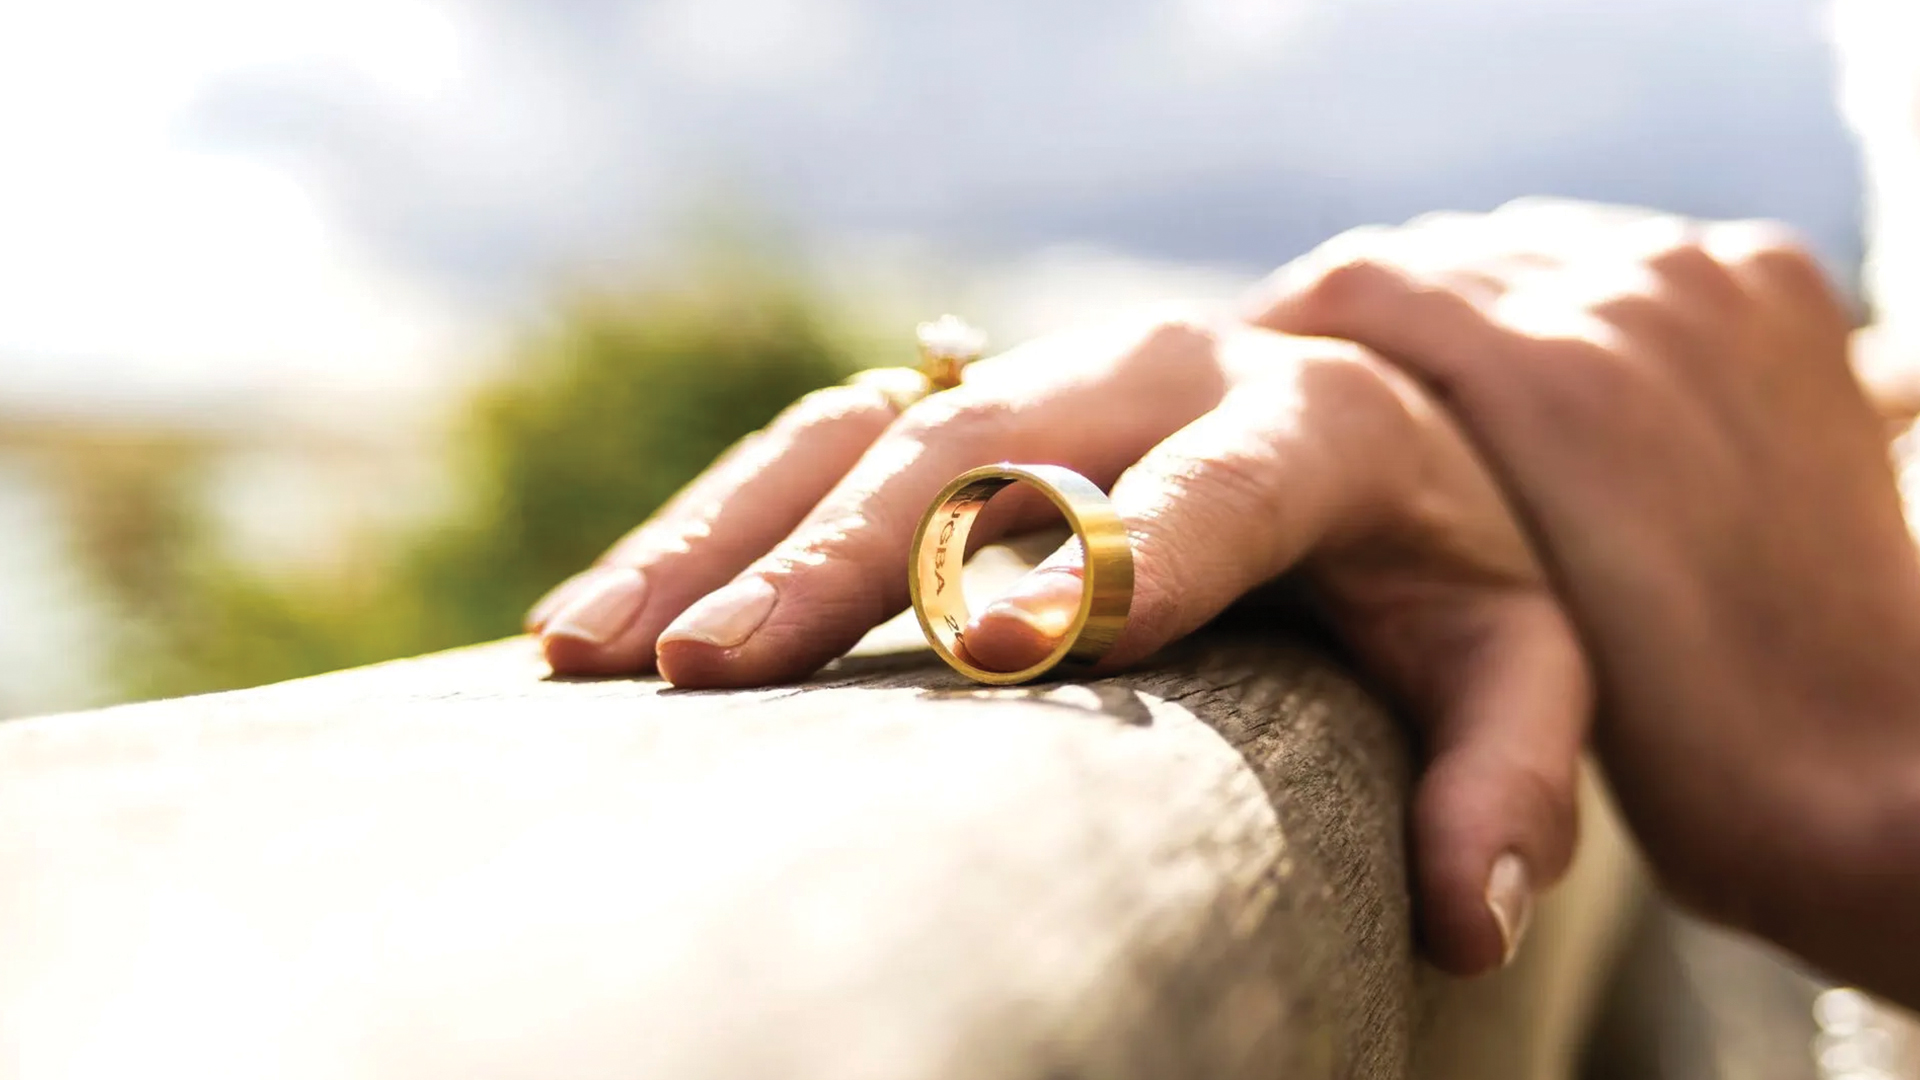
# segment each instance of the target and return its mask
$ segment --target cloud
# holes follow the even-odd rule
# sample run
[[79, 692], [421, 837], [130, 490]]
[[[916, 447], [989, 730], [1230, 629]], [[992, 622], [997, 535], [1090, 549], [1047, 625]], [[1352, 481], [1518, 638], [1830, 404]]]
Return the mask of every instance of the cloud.
[[1261, 267], [1347, 225], [1542, 191], [1652, 203], [1694, 213], [1785, 216], [1844, 256], [1855, 218], [1853, 153], [1834, 114], [1815, 0], [1016, 0], [298, 0], [262, 5], [236, 0], [75, 0], [10, 7], [0, 19], [0, 135], [12, 166], [0, 178], [0, 280], [16, 307], [0, 311], [0, 355], [197, 355], [316, 372], [326, 356], [361, 356], [369, 373], [412, 351], [448, 347], [449, 330], [521, 311], [560, 272], [625, 260], [680, 232], [677, 215], [723, 191], [817, 235], [912, 234], [955, 256], [991, 258], [1067, 241], [1164, 258]]
[[1323, 0], [1180, 0], [1170, 6], [1172, 47], [1190, 51], [1196, 69], [1229, 75], [1242, 66], [1265, 67], [1290, 47], [1328, 11]]
[[[1219, 244], [1235, 217], [1254, 235], [1282, 219], [1289, 239], [1354, 218], [1437, 205], [1484, 205], [1533, 188], [1669, 202], [1684, 210], [1777, 213], [1829, 232], [1846, 218], [1854, 174], [1828, 90], [1829, 70], [1812, 0], [1621, 0], [1605, 5], [1559, 0], [1084, 0], [1038, 5], [1022, 0], [937, 4], [921, 0], [657, 0], [636, 4], [493, 0], [456, 6], [481, 42], [481, 73], [439, 111], [412, 124], [371, 106], [331, 128], [324, 149], [354, 219], [430, 271], [511, 294], [554, 265], [641, 243], [692, 197], [722, 182], [812, 229], [909, 230], [996, 249], [1064, 239], [1120, 244], [1167, 256], [1249, 259], [1257, 242]], [[1159, 240], [1186, 217], [1220, 220], [1200, 243]], [[328, 97], [323, 86], [286, 91]]]
[[632, 13], [633, 48], [651, 65], [670, 72], [690, 86], [734, 89], [785, 88], [823, 78], [859, 61], [864, 46], [862, 12], [848, 0], [661, 0], [634, 6]]
[[[348, 0], [269, 19], [239, 0], [188, 0], [164, 6], [77, 0], [57, 5], [11, 5], [0, 18], [0, 140], [9, 161], [0, 181], [0, 390], [13, 400], [75, 400], [164, 409], [172, 400], [285, 386], [389, 388], [444, 350], [455, 318], [422, 282], [399, 279], [376, 254], [384, 239], [339, 227], [338, 214], [307, 177], [253, 154], [196, 147], [180, 129], [208, 82], [245, 68], [355, 61], [339, 68], [369, 82], [386, 101], [428, 94], [439, 57], [422, 35], [408, 32], [407, 5]], [[376, 49], [355, 46], [370, 25], [382, 28]]]

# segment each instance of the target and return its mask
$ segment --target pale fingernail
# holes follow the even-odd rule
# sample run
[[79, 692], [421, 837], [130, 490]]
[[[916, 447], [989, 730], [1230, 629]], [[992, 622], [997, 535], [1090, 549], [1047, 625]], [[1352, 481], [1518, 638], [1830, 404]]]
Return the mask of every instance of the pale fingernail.
[[599, 569], [575, 587], [569, 600], [551, 619], [544, 631], [545, 636], [577, 639], [596, 645], [605, 645], [629, 626], [639, 612], [645, 596], [646, 580], [643, 572], [631, 567], [612, 567]]
[[1527, 932], [1530, 922], [1534, 900], [1526, 865], [1518, 854], [1508, 851], [1496, 859], [1490, 871], [1485, 892], [1485, 902], [1499, 929], [1503, 940], [1503, 966], [1511, 964]]
[[596, 566], [572, 575], [551, 589], [530, 608], [525, 617], [524, 626], [528, 632], [539, 632], [552, 617], [572, 600], [582, 584], [605, 572], [607, 568]]
[[1024, 575], [1010, 591], [990, 603], [974, 620], [976, 628], [983, 620], [1002, 616], [1014, 618], [1040, 636], [1056, 642], [1070, 630], [1077, 614], [1083, 585], [1079, 576], [1069, 572], [1044, 571]]
[[740, 579], [704, 597], [679, 616], [661, 636], [660, 641], [695, 641], [722, 648], [733, 648], [743, 644], [764, 621], [773, 608], [777, 595], [771, 584], [761, 577], [749, 576]]

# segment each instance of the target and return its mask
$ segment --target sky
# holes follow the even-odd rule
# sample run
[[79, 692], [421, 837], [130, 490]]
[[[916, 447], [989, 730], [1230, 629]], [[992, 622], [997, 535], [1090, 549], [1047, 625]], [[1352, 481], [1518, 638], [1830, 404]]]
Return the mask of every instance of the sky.
[[1780, 216], [1802, 227], [1841, 265], [1855, 256], [1857, 169], [1836, 113], [1818, 3], [1808, 0], [535, 0], [44, 0], [0, 6], [0, 409], [229, 407], [293, 397], [320, 414], [349, 401], [423, 393], [533, 309], [555, 284], [662, 257], [697, 221], [748, 208], [810, 242], [863, 237], [909, 241], [934, 260], [993, 266], [1059, 245], [1256, 273], [1346, 226], [1543, 191], [1642, 202], [1700, 214]]
[[[855, 299], [883, 300], [916, 280], [901, 326], [951, 305], [1001, 331], [1180, 294], [1219, 294], [1349, 226], [1548, 193], [1635, 202], [1706, 216], [1776, 216], [1800, 227], [1843, 272], [1858, 258], [1859, 169], [1836, 109], [1820, 0], [274, 0], [0, 0], [0, 429], [16, 413], [230, 425], [267, 433], [405, 434], [568, 284], [669, 267], [681, 245], [726, 221], [735, 237], [796, 250]], [[0, 623], [0, 714], [85, 703], [99, 686], [101, 613], [63, 558], [44, 475], [0, 457], [0, 610], [36, 614]], [[327, 510], [325, 488], [295, 467], [253, 476], [240, 499], [279, 536]]]

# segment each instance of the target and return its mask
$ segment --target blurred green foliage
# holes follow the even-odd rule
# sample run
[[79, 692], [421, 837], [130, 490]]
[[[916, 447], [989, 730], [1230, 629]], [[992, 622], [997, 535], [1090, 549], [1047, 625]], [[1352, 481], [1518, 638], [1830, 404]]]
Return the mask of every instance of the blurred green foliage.
[[110, 514], [112, 537], [80, 536], [79, 553], [122, 610], [118, 669], [126, 696], [145, 697], [252, 685], [512, 634], [530, 603], [648, 515], [724, 449], [809, 390], [837, 381], [859, 366], [852, 325], [788, 277], [737, 268], [697, 276], [699, 282], [573, 299], [512, 351], [501, 374], [464, 403], [449, 437], [451, 510], [396, 534], [351, 538], [350, 557], [329, 572], [273, 573], [231, 558], [204, 514], [193, 517], [177, 463], [142, 481], [123, 481], [111, 496], [116, 506], [148, 509], [151, 529]]

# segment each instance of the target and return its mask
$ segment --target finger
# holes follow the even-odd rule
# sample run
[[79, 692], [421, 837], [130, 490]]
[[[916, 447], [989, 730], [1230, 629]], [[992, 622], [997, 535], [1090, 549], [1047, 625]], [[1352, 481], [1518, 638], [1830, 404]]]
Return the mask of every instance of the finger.
[[[1073, 339], [1035, 344], [1031, 353], [959, 388], [930, 398], [909, 412], [789, 538], [730, 585], [692, 607], [663, 634], [658, 647], [661, 671], [678, 686], [751, 686], [802, 677], [849, 648], [868, 630], [906, 605], [908, 549], [919, 518], [940, 487], [967, 469], [1002, 460], [1066, 465], [1105, 485], [1159, 440], [1216, 404], [1224, 388], [1210, 329], [1176, 320], [1156, 324], [1114, 352], [1094, 353], [1097, 364], [1075, 367], [1081, 349], [1114, 350], [1111, 342]], [[996, 498], [974, 530], [983, 540], [1005, 525], [1007, 513]], [[1056, 363], [1077, 374], [1058, 378], [1049, 371]]]
[[1529, 591], [1496, 594], [1438, 614], [1469, 631], [1421, 635], [1428, 642], [1451, 641], [1444, 660], [1429, 654], [1425, 662], [1448, 672], [1437, 693], [1414, 706], [1424, 718], [1428, 762], [1416, 792], [1412, 817], [1414, 871], [1426, 950], [1437, 965], [1454, 974], [1473, 975], [1510, 962], [1524, 939], [1538, 893], [1563, 875], [1576, 844], [1578, 756], [1589, 722], [1590, 679], [1573, 631], [1548, 594]]
[[[1422, 782], [1414, 813], [1422, 924], [1434, 956], [1446, 969], [1465, 974], [1499, 965], [1519, 946], [1536, 892], [1562, 875], [1574, 844], [1574, 764], [1587, 722], [1588, 678], [1572, 631], [1546, 595], [1502, 586], [1486, 600], [1431, 605], [1468, 629], [1399, 628], [1419, 640], [1418, 665], [1448, 674], [1418, 696], [1433, 762]], [[1167, 441], [1120, 480], [1113, 495], [1135, 547], [1136, 607], [1110, 663], [1123, 665], [1204, 624], [1237, 597], [1295, 564], [1319, 546], [1359, 532], [1414, 467], [1409, 458], [1361, 456], [1411, 444], [1391, 380], [1358, 381], [1351, 363], [1320, 383], [1311, 367], [1300, 375], [1302, 417], [1341, 419], [1305, 430], [1274, 419], [1271, 401], [1236, 392], [1219, 409]], [[1078, 608], [1080, 556], [1071, 544], [1050, 557], [977, 617], [964, 635], [974, 661], [993, 670], [1018, 670], [1044, 657], [1057, 644]], [[1418, 683], [1405, 672], [1396, 672], [1400, 686]]]
[[1564, 264], [1570, 234], [1592, 232], [1595, 218], [1574, 209], [1578, 205], [1555, 199], [1514, 202], [1491, 214], [1440, 212], [1421, 215], [1396, 228], [1372, 226], [1348, 230], [1283, 266], [1254, 286], [1242, 301], [1243, 317], [1252, 324], [1293, 333], [1282, 312], [1269, 310], [1329, 275], [1341, 275], [1354, 265], [1391, 265], [1408, 277], [1432, 287], [1445, 287], [1489, 301], [1506, 291], [1513, 280], [1537, 271], [1557, 269]]
[[1689, 234], [1694, 222], [1636, 207], [1599, 204], [1552, 197], [1527, 197], [1511, 201], [1489, 214], [1442, 212], [1422, 215], [1397, 228], [1366, 227], [1341, 234], [1278, 270], [1251, 290], [1243, 304], [1244, 317], [1251, 323], [1289, 331], [1268, 308], [1322, 278], [1357, 263], [1386, 263], [1428, 286], [1451, 288], [1487, 300], [1509, 290], [1514, 282], [1544, 271], [1560, 271], [1573, 259], [1590, 259], [1597, 252], [1631, 253], [1646, 246], [1671, 246], [1671, 236]]
[[1084, 587], [1083, 553], [1077, 540], [1066, 545], [1024, 575], [1005, 592], [975, 614], [960, 636], [968, 661], [988, 671], [1017, 672], [1045, 660], [1071, 630]]
[[[692, 508], [705, 505], [712, 494], [737, 484], [742, 471], [742, 459], [759, 448], [766, 432], [758, 431], [743, 437], [726, 450], [696, 478], [673, 495], [644, 522], [631, 530], [594, 561], [592, 565], [561, 582], [530, 607], [523, 624], [524, 632], [539, 635], [556, 613], [602, 576], [598, 573], [602, 568], [629, 564], [634, 560], [627, 556], [638, 553], [647, 536], [675, 521], [688, 517]], [[773, 427], [781, 424], [778, 417]]]
[[[1702, 225], [1697, 234], [1697, 246], [1751, 297], [1757, 299], [1762, 312], [1792, 311], [1802, 317], [1798, 324], [1810, 331], [1817, 342], [1852, 333], [1856, 320], [1825, 268], [1804, 241], [1788, 227], [1765, 221], [1731, 221]], [[1815, 347], [1785, 351], [1799, 358], [1837, 360], [1834, 370], [1852, 374], [1847, 352]]]
[[[1407, 407], [1382, 363], [1351, 347], [1248, 331], [1241, 347], [1263, 350], [1269, 377], [1250, 381], [1229, 394], [1219, 407], [1164, 441], [1121, 477], [1111, 495], [1128, 529], [1134, 556], [1135, 592], [1126, 627], [1103, 666], [1118, 667], [1138, 660], [1206, 623], [1244, 594], [1288, 570], [1315, 548], [1353, 535], [1412, 478], [1416, 443]], [[1081, 561], [1077, 545], [1068, 545], [978, 614], [965, 636], [975, 661], [995, 670], [1017, 670], [1042, 658], [1058, 643], [1077, 610]]]
[[1384, 303], [1419, 301], [1437, 314], [1445, 304], [1458, 304], [1474, 314], [1492, 308], [1523, 276], [1558, 264], [1532, 252], [1512, 253], [1512, 245], [1478, 217], [1479, 229], [1450, 217], [1445, 224], [1410, 230], [1357, 230], [1332, 240], [1275, 271], [1249, 291], [1242, 304], [1242, 317], [1250, 324], [1278, 332], [1306, 336], [1340, 337], [1336, 330], [1367, 322]]
[[[1615, 333], [1575, 297], [1564, 295], [1584, 281], [1558, 274], [1539, 278], [1538, 285], [1490, 294], [1427, 281], [1392, 257], [1367, 257], [1307, 270], [1282, 281], [1260, 323], [1283, 332], [1348, 339], [1390, 360], [1461, 421], [1468, 435], [1486, 454], [1488, 465], [1514, 488], [1530, 490], [1529, 478], [1552, 475], [1560, 487], [1602, 478], [1577, 474], [1598, 467], [1598, 457], [1589, 452], [1595, 438], [1620, 443], [1620, 426], [1654, 424], [1661, 418], [1645, 405], [1673, 399], [1670, 375], [1644, 364], [1627, 364], [1608, 347]], [[1608, 273], [1632, 270], [1625, 262], [1605, 261]], [[1606, 431], [1590, 430], [1600, 422], [1612, 426]]]
[[554, 614], [572, 602], [583, 588], [589, 587], [603, 565], [597, 561], [594, 565], [567, 578], [544, 594], [528, 611], [523, 620], [523, 632], [536, 635], [541, 633]]
[[883, 396], [870, 387], [840, 386], [814, 392], [788, 409], [763, 432], [742, 442], [648, 521], [615, 545], [596, 567], [570, 580], [536, 610], [543, 649], [554, 671], [567, 674], [612, 674], [645, 671], [653, 665], [655, 640], [662, 629], [694, 601], [732, 577], [791, 530], [897, 417]]

